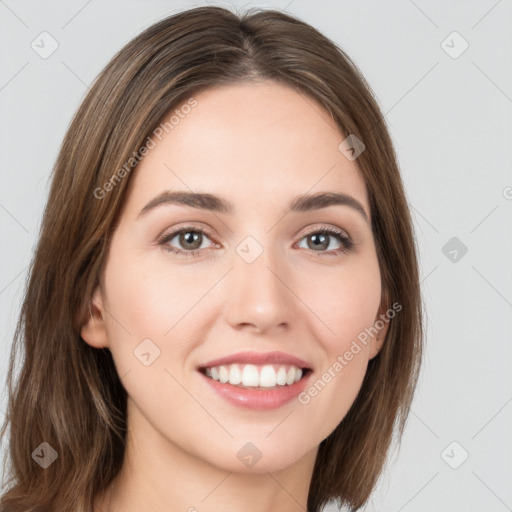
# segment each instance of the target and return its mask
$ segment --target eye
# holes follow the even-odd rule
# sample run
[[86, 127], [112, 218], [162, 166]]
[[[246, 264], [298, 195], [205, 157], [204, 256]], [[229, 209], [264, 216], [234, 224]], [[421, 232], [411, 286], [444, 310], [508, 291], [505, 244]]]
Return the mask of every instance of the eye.
[[[164, 246], [170, 252], [176, 254], [188, 256], [198, 256], [201, 251], [204, 238], [209, 238], [207, 234], [204, 230], [191, 226], [189, 226], [163, 235], [158, 241], [159, 244]], [[168, 244], [175, 238], [177, 238], [177, 243], [182, 246], [185, 250], [178, 249]]]
[[[306, 248], [311, 250], [317, 256], [325, 255], [332, 256], [338, 256], [342, 253], [347, 253], [353, 248], [354, 244], [350, 237], [341, 230], [328, 226], [311, 228], [299, 241], [310, 238]], [[208, 232], [200, 228], [193, 226], [188, 226], [165, 234], [158, 240], [158, 244], [164, 246], [168, 252], [179, 255], [183, 255], [187, 257], [196, 257], [200, 255], [201, 251], [205, 249], [202, 242], [210, 238]], [[329, 248], [331, 238], [337, 239], [342, 246], [329, 251], [321, 250]], [[180, 245], [183, 249], [177, 248], [170, 243], [176, 238], [175, 244]]]
[[[338, 256], [342, 253], [346, 253], [352, 249], [354, 245], [354, 243], [349, 236], [339, 229], [328, 226], [320, 228], [316, 227], [309, 230], [301, 240], [309, 240], [306, 247], [317, 253], [316, 256], [327, 255], [334, 256]], [[331, 251], [327, 251], [321, 250], [329, 248], [331, 238], [337, 239], [341, 243], [341, 247], [335, 248]]]

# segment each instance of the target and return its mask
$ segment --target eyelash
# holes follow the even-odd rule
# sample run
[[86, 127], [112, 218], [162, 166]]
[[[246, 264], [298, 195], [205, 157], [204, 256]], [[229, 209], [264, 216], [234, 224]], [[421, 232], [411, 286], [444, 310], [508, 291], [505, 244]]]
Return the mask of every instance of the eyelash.
[[[348, 253], [354, 247], [354, 242], [340, 230], [329, 226], [311, 229], [302, 236], [299, 242], [304, 238], [313, 234], [319, 234], [330, 235], [338, 239], [342, 244], [341, 248], [331, 251], [312, 251], [318, 257], [326, 255], [329, 256], [339, 256], [343, 253]], [[194, 226], [188, 226], [163, 235], [158, 241], [158, 244], [164, 246], [177, 235], [188, 232], [199, 233], [208, 237], [211, 238], [208, 231]], [[202, 250], [209, 250], [207, 249], [200, 249], [189, 251], [180, 250], [167, 246], [166, 248], [168, 252], [178, 255], [182, 255], [186, 257], [197, 257]]]
[[[354, 246], [354, 242], [346, 235], [341, 231], [330, 226], [322, 226], [324, 227], [310, 229], [300, 238], [299, 243], [302, 239], [312, 235], [320, 234], [333, 236], [341, 242], [342, 246], [338, 249], [331, 251], [315, 251], [311, 250], [315, 256], [340, 256], [349, 252]], [[177, 235], [188, 232], [199, 233], [206, 236], [211, 239], [209, 231], [195, 226], [188, 226], [165, 234], [158, 240], [158, 244], [164, 246], [169, 242]], [[174, 249], [168, 245], [166, 248], [168, 252], [178, 255], [182, 255], [186, 257], [197, 257], [201, 251], [209, 249], [198, 249], [191, 251], [186, 251], [179, 249]]]

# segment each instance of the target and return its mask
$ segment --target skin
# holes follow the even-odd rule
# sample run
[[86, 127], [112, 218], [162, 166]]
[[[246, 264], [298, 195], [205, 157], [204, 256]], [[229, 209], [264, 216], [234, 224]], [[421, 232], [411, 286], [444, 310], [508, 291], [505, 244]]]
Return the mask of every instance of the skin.
[[[343, 419], [359, 391], [369, 360], [377, 354], [381, 344], [374, 338], [306, 405], [294, 400], [272, 411], [254, 411], [238, 408], [212, 392], [195, 367], [210, 360], [245, 350], [286, 352], [306, 360], [314, 370], [309, 383], [317, 381], [365, 328], [370, 327], [386, 308], [381, 307], [381, 278], [370, 224], [353, 207], [334, 205], [314, 212], [286, 213], [290, 200], [305, 193], [344, 192], [359, 200], [371, 221], [366, 186], [355, 161], [350, 161], [337, 149], [344, 137], [326, 110], [309, 97], [271, 81], [222, 85], [196, 94], [197, 106], [145, 156], [131, 178], [130, 187], [91, 306], [91, 318], [82, 328], [83, 341], [96, 348], [109, 347], [128, 396], [128, 441], [124, 466], [114, 485], [96, 497], [96, 510], [132, 512], [180, 510], [185, 511], [304, 511], [318, 446]], [[235, 213], [225, 214], [176, 205], [162, 205], [138, 216], [143, 207], [163, 190], [206, 192], [224, 197], [235, 205]], [[161, 235], [189, 225], [212, 231], [204, 237], [197, 258], [173, 254], [157, 242]], [[330, 234], [327, 248], [315, 249], [304, 228], [328, 226], [341, 229], [356, 244], [350, 252], [328, 255], [344, 245]], [[160, 349], [160, 356], [147, 367], [134, 356], [133, 350], [147, 337]], [[263, 253], [250, 264], [238, 255], [235, 248], [249, 235], [262, 247]], [[263, 456], [251, 469], [243, 465], [236, 453], [248, 442], [254, 443]], [[190, 247], [176, 236], [167, 245], [185, 251]]]

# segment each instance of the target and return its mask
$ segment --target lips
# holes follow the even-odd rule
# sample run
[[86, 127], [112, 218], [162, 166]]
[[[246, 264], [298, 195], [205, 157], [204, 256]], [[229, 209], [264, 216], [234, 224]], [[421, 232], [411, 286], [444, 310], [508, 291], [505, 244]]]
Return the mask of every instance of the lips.
[[292, 355], [281, 352], [273, 352], [261, 353], [253, 352], [240, 352], [226, 357], [215, 359], [197, 367], [198, 371], [204, 380], [214, 392], [235, 406], [261, 411], [279, 408], [292, 400], [303, 390], [313, 371], [310, 364], [304, 360]]
[[209, 361], [197, 367], [198, 370], [204, 370], [208, 368], [237, 363], [242, 364], [251, 364], [255, 365], [274, 364], [293, 365], [303, 369], [312, 369], [311, 365], [304, 360], [292, 355], [282, 352], [269, 352], [265, 353], [250, 351], [246, 351], [237, 353], [224, 357]]

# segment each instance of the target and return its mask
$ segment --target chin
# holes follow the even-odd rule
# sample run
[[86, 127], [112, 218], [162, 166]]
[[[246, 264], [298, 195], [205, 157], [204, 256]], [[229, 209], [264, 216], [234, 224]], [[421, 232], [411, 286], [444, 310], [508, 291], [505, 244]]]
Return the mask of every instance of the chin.
[[315, 457], [318, 446], [314, 446], [314, 455], [310, 450], [306, 450], [303, 442], [285, 445], [285, 440], [276, 436], [275, 440], [256, 439], [252, 441], [248, 440], [234, 440], [230, 445], [220, 449], [217, 453], [208, 458], [208, 462], [225, 471], [248, 474], [261, 474], [277, 472], [285, 469], [299, 462], [305, 457], [309, 455]]

